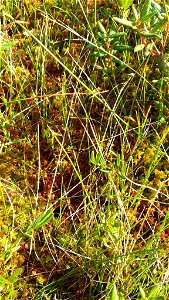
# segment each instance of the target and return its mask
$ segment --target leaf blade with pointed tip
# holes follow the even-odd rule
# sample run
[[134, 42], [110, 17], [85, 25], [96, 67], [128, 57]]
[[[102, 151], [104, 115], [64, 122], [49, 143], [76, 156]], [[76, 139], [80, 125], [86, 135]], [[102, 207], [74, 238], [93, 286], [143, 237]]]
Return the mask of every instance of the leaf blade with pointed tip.
[[113, 20], [117, 21], [116, 22], [128, 27], [130, 27], [135, 30], [137, 30], [137, 26], [134, 24], [136, 23], [128, 20], [127, 20], [116, 17], [113, 17]]
[[114, 285], [111, 293], [110, 300], [119, 300], [119, 298], [117, 290], [115, 283]]
[[104, 34], [106, 35], [107, 33], [104, 27], [100, 21], [97, 22], [97, 23], [100, 31]]
[[47, 224], [49, 222], [53, 215], [53, 210], [51, 209], [47, 211], [38, 216], [36, 220], [34, 222], [32, 228], [34, 230], [36, 230]]

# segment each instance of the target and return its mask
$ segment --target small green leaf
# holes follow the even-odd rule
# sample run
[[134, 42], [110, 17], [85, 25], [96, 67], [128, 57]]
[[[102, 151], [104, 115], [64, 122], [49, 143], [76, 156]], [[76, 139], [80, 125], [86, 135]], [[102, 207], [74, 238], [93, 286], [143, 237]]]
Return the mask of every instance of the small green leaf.
[[16, 282], [18, 280], [18, 276], [22, 273], [22, 268], [17, 268], [12, 275], [7, 278], [8, 282], [8, 283], [12, 284]]
[[133, 50], [133, 47], [132, 47], [128, 45], [116, 45], [118, 46], [114, 46], [113, 49], [119, 51], [129, 51]]
[[143, 300], [147, 299], [146, 298], [146, 296], [145, 292], [142, 287], [139, 287], [141, 298]]
[[160, 35], [145, 31], [141, 31], [140, 34], [148, 38], [155, 38], [162, 39], [162, 36]]
[[15, 144], [20, 143], [26, 139], [17, 139], [19, 140], [14, 140], [5, 144], [5, 146], [10, 145], [11, 145]]
[[100, 165], [101, 165], [105, 164], [104, 160], [101, 154], [99, 153], [97, 153], [96, 156], [96, 163]]
[[154, 47], [154, 43], [150, 42], [150, 44], [149, 42], [145, 50], [144, 55], [146, 56], [150, 55], [150, 54], [152, 51]]
[[118, 292], [115, 284], [114, 285], [111, 293], [110, 300], [119, 300]]
[[103, 34], [103, 33], [99, 31], [97, 34], [97, 37], [101, 39], [101, 40], [105, 40], [106, 41], [107, 34]]
[[97, 23], [100, 31], [104, 34], [107, 35], [107, 33], [104, 27], [100, 21], [97, 22]]
[[109, 173], [110, 171], [110, 170], [105, 168], [104, 166], [100, 166], [99, 169], [101, 172], [105, 173]]
[[117, 38], [122, 36], [126, 36], [128, 34], [124, 32], [114, 33], [110, 31], [109, 33], [109, 37], [112, 38]]
[[140, 44], [136, 46], [135, 45], [134, 52], [138, 52], [143, 50], [145, 46], [144, 44]]
[[135, 22], [130, 21], [116, 17], [113, 17], [114, 20], [119, 23], [125, 26], [130, 27], [135, 30], [137, 30], [137, 26], [135, 26]]
[[133, 0], [118, 0], [120, 6], [121, 6], [126, 10], [133, 4]]
[[96, 161], [94, 151], [93, 149], [91, 152], [90, 158], [90, 162], [95, 165], [96, 163], [97, 165]]
[[9, 49], [17, 44], [17, 41], [11, 41], [13, 42], [3, 43], [5, 44], [0, 44], [0, 51], [4, 51]]
[[43, 213], [39, 216], [37, 218], [34, 222], [32, 227], [35, 231], [36, 230], [40, 228], [49, 222], [53, 215], [53, 210], [51, 209]]
[[148, 15], [151, 7], [151, 0], [145, 0], [144, 4], [141, 10], [140, 17], [141, 22], [144, 22], [142, 20]]

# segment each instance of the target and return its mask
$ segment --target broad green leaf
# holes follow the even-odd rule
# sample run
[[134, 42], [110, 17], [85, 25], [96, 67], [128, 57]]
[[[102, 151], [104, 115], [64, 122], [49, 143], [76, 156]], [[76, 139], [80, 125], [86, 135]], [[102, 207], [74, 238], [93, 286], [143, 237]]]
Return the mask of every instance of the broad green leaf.
[[39, 216], [37, 218], [34, 222], [32, 227], [35, 231], [36, 230], [40, 228], [49, 222], [53, 215], [53, 210], [51, 209], [43, 213]]
[[144, 4], [141, 10], [140, 17], [141, 23], [142, 21], [149, 13], [151, 6], [151, 0], [145, 0]]
[[140, 44], [136, 46], [135, 45], [134, 52], [138, 52], [143, 50], [145, 46], [144, 44]]
[[114, 285], [111, 293], [110, 300], [119, 300], [118, 292], [115, 284]]
[[0, 44], [0, 51], [4, 51], [9, 49], [17, 44], [17, 41], [11, 41], [13, 42], [3, 43], [5, 44]]
[[120, 6], [121, 6], [126, 10], [133, 4], [133, 0], [118, 0]]
[[113, 17], [114, 20], [119, 23], [125, 26], [133, 28], [135, 30], [137, 30], [137, 26], [135, 26], [135, 22], [130, 21], [116, 17]]

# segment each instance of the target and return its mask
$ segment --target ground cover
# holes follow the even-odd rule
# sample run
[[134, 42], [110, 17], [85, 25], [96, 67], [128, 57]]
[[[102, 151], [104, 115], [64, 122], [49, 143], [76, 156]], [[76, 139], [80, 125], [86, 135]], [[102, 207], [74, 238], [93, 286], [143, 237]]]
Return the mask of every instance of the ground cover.
[[167, 1], [118, 1], [56, 1], [52, 0], [36, 1], [4, 1], [0, 5], [0, 109], [0, 285], [0, 299], [112, 299], [148, 299], [157, 300], [168, 299], [169, 291], [168, 277], [169, 272], [168, 265], [169, 234], [168, 223], [169, 179], [168, 181], [169, 168], [168, 143], [169, 139], [168, 68], [167, 58], [168, 44], [168, 13], [169, 7]]

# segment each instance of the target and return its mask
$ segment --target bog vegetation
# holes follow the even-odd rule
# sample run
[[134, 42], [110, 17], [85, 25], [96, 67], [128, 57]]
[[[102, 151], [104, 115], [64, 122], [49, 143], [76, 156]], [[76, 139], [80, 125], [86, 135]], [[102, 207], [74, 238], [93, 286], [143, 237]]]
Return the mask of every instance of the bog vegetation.
[[169, 213], [168, 209], [169, 197], [169, 69], [168, 56], [169, 30], [169, 1], [140, 0], [136, 1], [64, 0], [1, 0], [0, 9], [0, 299], [36, 299], [127, 300], [140, 299], [162, 300], [169, 299]]

